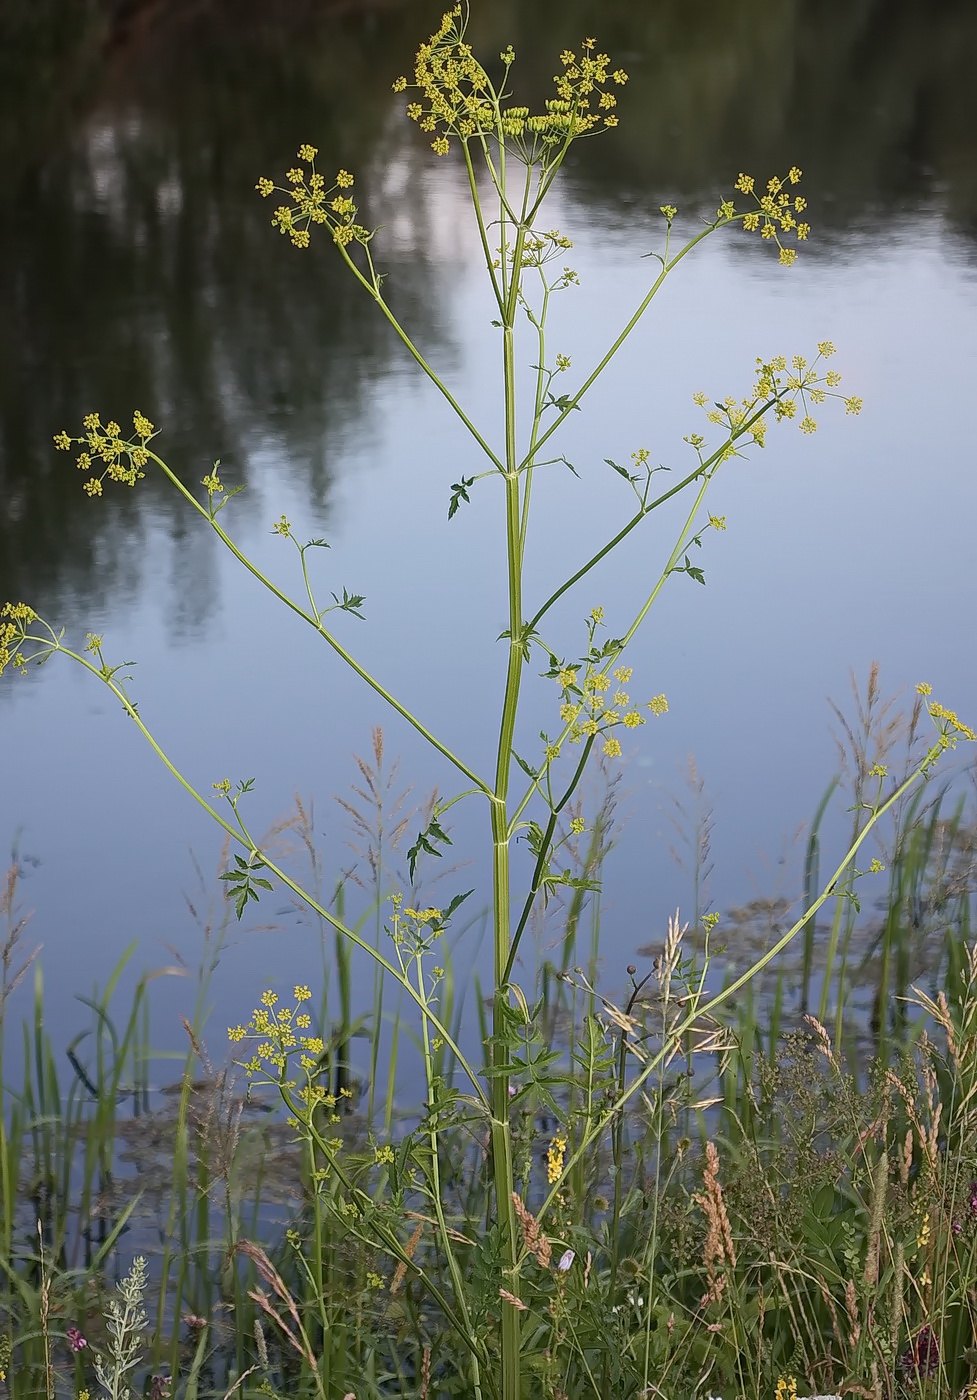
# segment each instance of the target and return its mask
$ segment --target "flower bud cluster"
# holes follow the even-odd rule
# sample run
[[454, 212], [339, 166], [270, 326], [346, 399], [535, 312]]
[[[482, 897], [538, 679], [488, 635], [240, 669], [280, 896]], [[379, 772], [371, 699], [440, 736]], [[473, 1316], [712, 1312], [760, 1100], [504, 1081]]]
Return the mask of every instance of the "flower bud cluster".
[[[502, 106], [500, 96], [466, 40], [461, 4], [444, 13], [438, 30], [417, 50], [413, 85], [403, 75], [394, 82], [393, 91], [401, 93], [414, 86], [422, 97], [407, 104], [407, 114], [423, 131], [434, 134], [432, 148], [439, 156], [448, 153], [451, 136], [464, 142], [473, 136], [491, 133], [516, 140], [528, 165], [541, 158], [548, 147], [561, 146], [579, 135], [617, 126], [616, 96], [606, 88], [608, 83], [625, 84], [628, 75], [621, 69], [610, 71], [608, 54], [596, 52], [596, 39], [584, 39], [579, 55], [567, 49], [561, 55], [562, 71], [554, 77], [557, 96], [545, 101], [543, 113], [532, 114], [527, 106]], [[511, 45], [499, 54], [507, 75], [516, 55]]]

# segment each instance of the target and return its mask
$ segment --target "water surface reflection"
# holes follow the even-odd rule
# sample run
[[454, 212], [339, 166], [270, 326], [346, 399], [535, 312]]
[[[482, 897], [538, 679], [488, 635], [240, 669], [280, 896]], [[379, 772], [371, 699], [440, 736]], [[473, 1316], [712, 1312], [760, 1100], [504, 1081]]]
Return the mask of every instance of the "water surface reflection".
[[[485, 529], [466, 519], [443, 531], [444, 498], [464, 449], [389, 332], [323, 241], [301, 256], [275, 237], [253, 186], [258, 174], [281, 172], [303, 139], [356, 172], [397, 311], [492, 427], [494, 352], [465, 234], [457, 168], [430, 158], [388, 87], [439, 13], [439, 5], [85, 4], [9, 0], [0, 19], [0, 140], [5, 172], [0, 249], [8, 290], [0, 335], [0, 595], [27, 598], [71, 627], [99, 626], [142, 663], [140, 682], [196, 777], [261, 772], [271, 821], [299, 779], [324, 794], [344, 784], [343, 764], [379, 716], [275, 622], [156, 481], [93, 504], [49, 441], [92, 409], [121, 418], [137, 405], [164, 428], [167, 460], [194, 481], [220, 456], [227, 479], [248, 485], [235, 517], [254, 549], [267, 550], [267, 521], [284, 508], [331, 537], [334, 567], [372, 602], [365, 652], [412, 695], [429, 695], [433, 661], [419, 623], [437, 617], [434, 656], [447, 639], [453, 679], [431, 703], [462, 743], [488, 712], [496, 683], [484, 655], [501, 628]], [[622, 844], [621, 883], [605, 912], [623, 960], [687, 887], [670, 866], [652, 791], [694, 749], [729, 825], [723, 879], [737, 881], [763, 845], [775, 885], [784, 832], [809, 813], [833, 762], [829, 743], [799, 745], [797, 735], [824, 733], [823, 695], [878, 654], [894, 680], [932, 679], [965, 716], [977, 677], [947, 600], [974, 597], [973, 553], [960, 504], [973, 502], [966, 406], [975, 337], [974, 235], [977, 230], [977, 11], [972, 4], [808, 0], [791, 5], [668, 0], [637, 6], [620, 0], [515, 0], [473, 7], [472, 36], [491, 53], [513, 40], [527, 87], [543, 92], [560, 49], [590, 32], [631, 71], [617, 134], [579, 146], [558, 205], [583, 276], [575, 356], [607, 341], [646, 269], [658, 204], [673, 199], [691, 222], [738, 173], [803, 165], [816, 238], [789, 282], [745, 238], [704, 259], [663, 306], [668, 342], [651, 330], [579, 425], [579, 453], [597, 464], [652, 438], [664, 461], [690, 429], [690, 391], [734, 392], [751, 357], [834, 335], [870, 408], [863, 422], [784, 446], [777, 471], [764, 460], [726, 499], [739, 527], [706, 598], [667, 600], [645, 659], [673, 700], [672, 726], [631, 772], [636, 822]], [[41, 934], [52, 945], [82, 926], [66, 968], [87, 969], [95, 929], [108, 959], [133, 933], [158, 946], [180, 922], [186, 844], [212, 841], [90, 690], [53, 671], [4, 694], [7, 764], [0, 832], [20, 827], [45, 864], [33, 882]], [[541, 587], [568, 552], [616, 517], [604, 490], [552, 500], [552, 538], [532, 563]], [[644, 544], [606, 590], [641, 585]], [[470, 568], [474, 587], [467, 602], [446, 585]], [[145, 887], [172, 890], [146, 912]]]

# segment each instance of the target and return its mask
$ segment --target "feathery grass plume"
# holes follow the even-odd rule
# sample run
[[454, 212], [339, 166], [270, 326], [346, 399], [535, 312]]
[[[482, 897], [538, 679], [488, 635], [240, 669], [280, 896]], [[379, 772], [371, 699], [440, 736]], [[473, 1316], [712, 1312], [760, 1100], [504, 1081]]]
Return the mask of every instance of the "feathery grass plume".
[[927, 1051], [927, 1042], [924, 1030], [921, 1038], [919, 1049], [922, 1061], [920, 1072], [924, 1087], [924, 1095], [928, 1100], [928, 1124], [924, 1122], [918, 1110], [917, 1099], [912, 1087], [891, 1070], [885, 1070], [885, 1078], [899, 1096], [907, 1117], [913, 1128], [930, 1180], [935, 1182], [939, 1161], [939, 1125], [942, 1114], [943, 1105], [934, 1101], [932, 1088], [928, 1085], [925, 1058]]
[[250, 1289], [248, 1295], [275, 1324], [295, 1352], [305, 1361], [313, 1375], [318, 1374], [316, 1359], [305, 1330], [294, 1298], [278, 1271], [264, 1250], [250, 1241], [240, 1240], [234, 1246], [234, 1252], [242, 1254], [254, 1263], [260, 1276], [270, 1285], [276, 1297], [284, 1304], [292, 1323], [292, 1328], [272, 1306], [268, 1296], [260, 1289]]
[[50, 1311], [51, 1278], [45, 1255], [44, 1242], [44, 1232], [41, 1220], [37, 1219], [38, 1255], [41, 1273], [41, 1284], [39, 1318], [44, 1360], [45, 1393], [48, 1400], [55, 1400], [55, 1380], [49, 1327]]
[[959, 1074], [962, 1064], [962, 1051], [957, 1042], [955, 1030], [949, 1008], [949, 1004], [944, 990], [940, 989], [936, 998], [934, 1012], [934, 1018], [942, 1030], [946, 1039], [947, 1051], [955, 1071]]
[[713, 1141], [708, 1140], [705, 1147], [706, 1161], [703, 1173], [703, 1192], [692, 1197], [704, 1212], [707, 1220], [707, 1231], [703, 1249], [703, 1261], [709, 1286], [700, 1303], [703, 1308], [720, 1299], [727, 1282], [725, 1270], [736, 1270], [736, 1255], [729, 1218], [719, 1177], [720, 1166], [718, 1152]]
[[669, 916], [666, 934], [657, 973], [663, 999], [667, 999], [670, 991], [672, 978], [678, 965], [682, 941], [689, 928], [689, 923], [682, 924], [678, 908], [673, 916]]
[[846, 1310], [850, 1326], [848, 1345], [852, 1351], [856, 1347], [860, 1339], [862, 1330], [858, 1312], [857, 1294], [854, 1282], [850, 1279], [845, 1282], [845, 1298]]
[[204, 1174], [209, 1188], [219, 1181], [229, 1186], [239, 1162], [239, 1152], [243, 1136], [242, 1123], [245, 1101], [226, 1069], [217, 1071], [211, 1060], [205, 1045], [186, 1017], [180, 1017], [181, 1023], [204, 1076], [194, 1084], [195, 1092], [187, 1098], [187, 1122], [197, 1151], [198, 1173]]
[[269, 1364], [267, 1346], [263, 1327], [259, 1318], [255, 1317], [253, 1325], [253, 1333], [259, 1361], [263, 1369], [267, 1369]]
[[[872, 1172], [869, 1223], [869, 1228], [863, 1277], [866, 1287], [873, 1288], [878, 1284], [881, 1241], [888, 1183], [889, 1162], [887, 1153], [883, 1150], [878, 1159]], [[852, 1289], [852, 1297], [854, 1295], [853, 1285], [849, 1284]]]
[[690, 754], [686, 762], [685, 785], [687, 796], [683, 799], [673, 793], [669, 796], [673, 811], [670, 820], [678, 842], [669, 846], [669, 853], [681, 870], [691, 872], [692, 882], [693, 912], [692, 923], [696, 926], [710, 905], [710, 879], [714, 870], [711, 843], [715, 825], [714, 807], [703, 777], [699, 773], [694, 759]]
[[412, 1261], [418, 1245], [422, 1237], [424, 1228], [424, 1222], [420, 1222], [415, 1228], [404, 1247], [405, 1259], [400, 1260], [395, 1268], [390, 1287], [390, 1295], [395, 1295], [403, 1285], [407, 1273], [408, 1261]]
[[914, 1155], [914, 1141], [912, 1129], [908, 1129], [905, 1134], [899, 1166], [900, 1174], [900, 1181], [904, 1187], [908, 1187]]
[[904, 1297], [906, 1277], [905, 1247], [902, 1240], [898, 1240], [893, 1251], [893, 1259], [889, 1305], [890, 1328], [887, 1340], [889, 1345], [889, 1354], [894, 1357], [898, 1354], [898, 1347], [904, 1324]]
[[853, 797], [857, 802], [864, 793], [865, 785], [875, 769], [888, 763], [895, 748], [901, 744], [906, 747], [908, 760], [919, 742], [919, 723], [922, 713], [921, 697], [917, 695], [908, 720], [898, 695], [883, 696], [880, 684], [880, 662], [871, 661], [863, 695], [854, 671], [848, 673], [856, 716], [851, 720], [834, 700], [829, 700], [830, 707], [840, 725], [841, 735], [834, 738], [840, 765], [849, 782]]
[[7, 1002], [23, 980], [40, 951], [39, 945], [23, 956], [18, 953], [18, 947], [31, 918], [30, 912], [20, 913], [17, 906], [17, 893], [21, 870], [19, 858], [15, 849], [0, 890], [0, 920], [5, 926], [3, 941], [0, 945], [0, 1030], [3, 1025]]
[[[833, 1296], [823, 1281], [819, 1279], [818, 1284], [819, 1292], [831, 1322], [832, 1332], [840, 1347], [845, 1344], [840, 1327], [837, 1310]], [[771, 1250], [770, 1257], [771, 1263], [776, 1265], [775, 1256]]]
[[[400, 850], [404, 835], [421, 810], [418, 806], [407, 806], [413, 790], [412, 784], [398, 789], [399, 759], [385, 767], [383, 728], [377, 724], [371, 730], [372, 765], [357, 754], [352, 755], [362, 779], [362, 786], [352, 785], [352, 792], [362, 806], [336, 794], [333, 799], [351, 818], [355, 839], [346, 843], [356, 856], [366, 864], [370, 877], [370, 887], [379, 898], [384, 877], [389, 878], [394, 874], [388, 863]], [[427, 819], [438, 798], [435, 791], [422, 806]]]
[[504, 1288], [500, 1287], [498, 1291], [498, 1296], [515, 1308], [518, 1311], [523, 1312], [528, 1310], [528, 1305], [522, 1300]]
[[812, 1028], [820, 1052], [837, 1076], [841, 1074], [841, 1067], [835, 1055], [829, 1033], [824, 1025], [813, 1014], [804, 1014], [803, 1021]]
[[528, 1252], [533, 1254], [540, 1266], [545, 1269], [549, 1268], [552, 1254], [550, 1241], [542, 1231], [539, 1223], [525, 1205], [517, 1192], [512, 1192], [512, 1199], [517, 1218], [522, 1232], [524, 1245]]

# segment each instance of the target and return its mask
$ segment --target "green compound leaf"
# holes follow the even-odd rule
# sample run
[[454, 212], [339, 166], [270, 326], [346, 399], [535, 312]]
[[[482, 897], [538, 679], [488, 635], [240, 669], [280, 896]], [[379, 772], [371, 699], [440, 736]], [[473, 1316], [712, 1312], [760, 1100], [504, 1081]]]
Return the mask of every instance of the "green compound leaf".
[[361, 620], [365, 620], [362, 614], [359, 610], [365, 602], [365, 595], [351, 595], [344, 587], [341, 601], [336, 593], [332, 593], [337, 608], [352, 614]]
[[476, 478], [469, 478], [462, 476], [460, 482], [452, 484], [451, 489], [452, 494], [450, 499], [447, 518], [450, 520], [458, 510], [461, 502], [470, 503], [470, 498], [467, 490], [473, 485]]
[[545, 408], [553, 407], [565, 413], [570, 410], [581, 411], [580, 406], [568, 395], [555, 396], [551, 391], [546, 396]]
[[702, 569], [691, 565], [688, 554], [686, 556], [683, 571], [700, 584], [705, 585], [704, 573]]
[[435, 815], [424, 830], [419, 833], [414, 845], [408, 850], [407, 855], [410, 877], [413, 882], [418, 857], [423, 852], [441, 859], [442, 853], [436, 849], [435, 844], [452, 845], [451, 839], [443, 829]]
[[272, 890], [273, 884], [265, 878], [255, 875], [255, 871], [265, 868], [265, 864], [259, 857], [248, 860], [236, 855], [234, 859], [236, 868], [223, 874], [218, 878], [228, 883], [227, 897], [234, 900], [237, 919], [240, 920], [249, 901], [259, 899], [258, 889]]

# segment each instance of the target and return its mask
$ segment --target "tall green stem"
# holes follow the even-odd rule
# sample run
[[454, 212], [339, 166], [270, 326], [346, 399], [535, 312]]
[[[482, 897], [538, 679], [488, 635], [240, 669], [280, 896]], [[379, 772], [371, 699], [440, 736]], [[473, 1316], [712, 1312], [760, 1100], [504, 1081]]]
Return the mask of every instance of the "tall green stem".
[[[519, 1236], [512, 1196], [514, 1173], [509, 1117], [509, 1056], [506, 1019], [508, 996], [507, 981], [511, 935], [510, 918], [510, 834], [507, 810], [509, 776], [524, 659], [522, 637], [522, 541], [519, 474], [517, 453], [514, 327], [526, 230], [520, 223], [514, 242], [503, 329], [503, 353], [506, 469], [505, 478], [506, 540], [509, 625], [509, 656], [498, 745], [494, 793], [491, 809], [493, 852], [493, 942], [494, 948], [492, 1068], [492, 1160], [497, 1213], [508, 1264], [507, 1290], [518, 1296]], [[518, 1309], [509, 1303], [502, 1308], [502, 1400], [520, 1400], [520, 1326]]]

